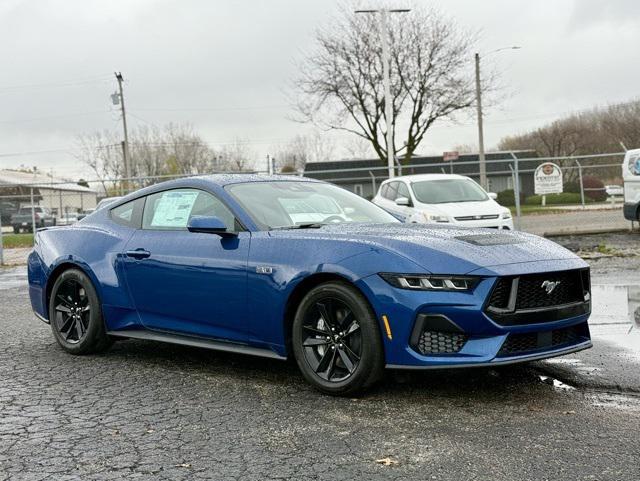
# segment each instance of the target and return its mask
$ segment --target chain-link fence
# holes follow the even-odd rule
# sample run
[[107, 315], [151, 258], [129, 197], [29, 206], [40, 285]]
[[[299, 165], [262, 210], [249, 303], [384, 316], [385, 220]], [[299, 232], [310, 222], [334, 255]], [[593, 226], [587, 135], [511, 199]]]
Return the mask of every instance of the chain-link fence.
[[[515, 228], [538, 234], [581, 232], [592, 230], [611, 230], [629, 228], [622, 215], [622, 164], [624, 152], [617, 153], [563, 157], [519, 157], [516, 152], [500, 159], [488, 157], [486, 164], [488, 190], [498, 194], [498, 202], [513, 209]], [[12, 184], [0, 182], [0, 263], [2, 254], [3, 233], [10, 248], [13, 244], [8, 236], [13, 234], [30, 233], [39, 228], [57, 225], [71, 225], [92, 212], [102, 200], [125, 195], [140, 188], [187, 175], [165, 175], [152, 177], [139, 177], [128, 179], [91, 179], [79, 185], [66, 181], [31, 184], [26, 183]], [[303, 175], [333, 183], [369, 199], [375, 195], [382, 181], [388, 178], [388, 167], [378, 160], [356, 162], [344, 161], [339, 169], [327, 169], [317, 164], [308, 164], [306, 171], [292, 175]], [[425, 162], [418, 160], [410, 164], [397, 166], [396, 175], [431, 173], [462, 174], [479, 181], [479, 165], [477, 160], [466, 161], [462, 156], [460, 161], [446, 162]], [[558, 196], [548, 196], [544, 199], [534, 194], [534, 171], [542, 162], [553, 162], [560, 166], [564, 177], [565, 193]], [[606, 182], [620, 185], [617, 190], [605, 187]], [[31, 238], [25, 235], [21, 245], [31, 242]]]

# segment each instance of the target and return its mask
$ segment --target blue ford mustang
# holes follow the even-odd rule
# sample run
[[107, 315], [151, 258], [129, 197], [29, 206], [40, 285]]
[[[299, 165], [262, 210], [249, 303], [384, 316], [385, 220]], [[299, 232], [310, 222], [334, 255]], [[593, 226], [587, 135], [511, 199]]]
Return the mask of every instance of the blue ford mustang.
[[380, 379], [385, 367], [419, 369], [488, 366], [542, 359], [591, 347], [587, 321], [590, 311], [590, 285], [588, 265], [572, 253], [545, 239], [523, 233], [404, 224], [368, 201], [330, 184], [298, 177], [222, 175], [175, 180], [139, 190], [92, 214], [75, 225], [39, 229], [28, 264], [30, 296], [35, 314], [50, 324], [56, 340], [68, 353], [83, 354], [104, 351], [118, 338], [140, 338], [280, 358], [294, 357], [305, 379], [329, 394], [352, 394], [365, 389]]

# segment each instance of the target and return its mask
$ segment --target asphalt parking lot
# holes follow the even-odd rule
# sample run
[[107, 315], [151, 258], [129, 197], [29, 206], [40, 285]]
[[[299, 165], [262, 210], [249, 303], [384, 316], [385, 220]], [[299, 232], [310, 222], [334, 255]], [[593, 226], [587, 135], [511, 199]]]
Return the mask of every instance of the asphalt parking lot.
[[31, 315], [23, 266], [0, 271], [0, 480], [99, 480], [122, 479], [160, 480], [379, 479], [459, 480], [464, 479], [519, 480], [640, 480], [640, 256], [613, 254], [635, 250], [635, 238], [616, 236], [603, 240], [560, 239], [583, 253], [593, 245], [610, 247], [593, 249], [594, 313], [590, 321], [595, 348], [561, 358], [517, 367], [424, 373], [389, 372], [383, 383], [367, 396], [356, 399], [331, 398], [317, 393], [305, 383], [293, 364], [141, 341], [121, 341], [103, 356], [76, 357], [65, 354], [56, 345], [47, 326]]

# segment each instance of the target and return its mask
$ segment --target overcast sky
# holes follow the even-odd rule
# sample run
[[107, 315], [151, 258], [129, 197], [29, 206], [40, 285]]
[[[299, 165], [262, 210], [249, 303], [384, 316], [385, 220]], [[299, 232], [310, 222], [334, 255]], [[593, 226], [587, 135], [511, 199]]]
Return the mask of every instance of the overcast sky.
[[[112, 71], [121, 70], [126, 80], [125, 95], [132, 125], [188, 122], [215, 147], [239, 137], [250, 140], [257, 159], [262, 159], [277, 144], [305, 131], [305, 127], [287, 120], [286, 88], [295, 71], [294, 60], [311, 47], [315, 28], [324, 24], [337, 12], [337, 0], [0, 0], [0, 49], [3, 67], [0, 82], [0, 168], [32, 166], [66, 177], [91, 176], [72, 154], [76, 134], [104, 129], [120, 129], [119, 116], [108, 96], [117, 88]], [[477, 50], [484, 52], [515, 44], [523, 49], [498, 53], [485, 59], [502, 72], [502, 82], [510, 93], [504, 102], [487, 112], [485, 135], [487, 146], [495, 145], [505, 135], [523, 132], [572, 111], [638, 98], [640, 73], [637, 51], [640, 41], [640, 2], [636, 0], [434, 0], [429, 2], [464, 28], [481, 32]], [[437, 124], [419, 149], [420, 153], [439, 153], [460, 144], [476, 144], [476, 134], [473, 118], [463, 118], [459, 125]], [[376, 1], [361, 2], [375, 7]]]

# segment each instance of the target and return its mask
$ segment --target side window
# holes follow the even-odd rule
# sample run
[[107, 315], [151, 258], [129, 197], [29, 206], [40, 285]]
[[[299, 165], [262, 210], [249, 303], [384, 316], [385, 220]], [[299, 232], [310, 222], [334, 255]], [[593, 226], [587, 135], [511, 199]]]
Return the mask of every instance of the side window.
[[387, 198], [388, 184], [385, 184], [381, 186], [380, 191], [380, 196], [384, 198]]
[[142, 206], [144, 205], [144, 198], [140, 198], [126, 203], [112, 209], [110, 212], [111, 219], [117, 223], [132, 228], [140, 228]]
[[397, 197], [405, 197], [409, 199], [411, 199], [410, 193], [407, 185], [403, 182], [398, 182]]
[[396, 199], [397, 195], [398, 182], [392, 182], [386, 185], [388, 185], [388, 186], [386, 198], [392, 201]]
[[148, 196], [145, 205], [142, 225], [143, 229], [156, 230], [185, 230], [190, 218], [194, 216], [215, 216], [222, 220], [230, 231], [237, 230], [235, 218], [229, 209], [218, 199], [209, 193], [195, 189], [174, 189], [153, 194]]

